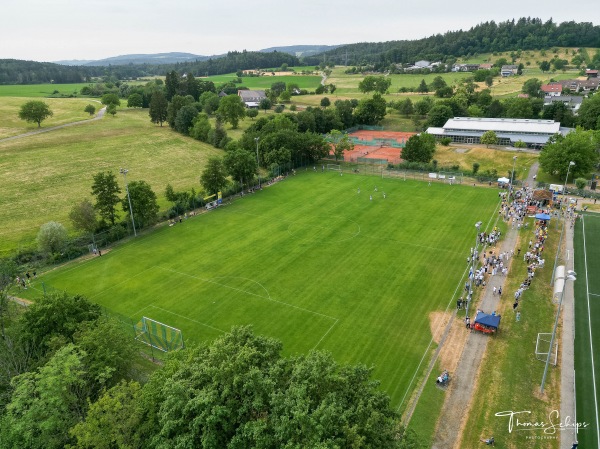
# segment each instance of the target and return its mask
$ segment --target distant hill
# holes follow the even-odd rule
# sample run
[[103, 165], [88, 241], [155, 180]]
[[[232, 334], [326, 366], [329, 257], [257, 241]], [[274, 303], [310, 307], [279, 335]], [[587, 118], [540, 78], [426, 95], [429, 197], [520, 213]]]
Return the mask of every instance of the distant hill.
[[[74, 60], [56, 61], [55, 63], [64, 65], [75, 66], [98, 66], [121, 65], [127, 65], [134, 64], [138, 65], [145, 64], [153, 65], [168, 64], [174, 64], [182, 62], [199, 61], [207, 60], [212, 57], [180, 52], [171, 52], [167, 53], [147, 54], [133, 54], [123, 55], [97, 60]], [[211, 56], [214, 57], [221, 57], [219, 56]]]
[[93, 60], [62, 60], [58, 61], [53, 61], [50, 63], [68, 66], [80, 66], [85, 65], [91, 62], [93, 62]]
[[311, 56], [328, 51], [333, 50], [341, 46], [342, 45], [295, 45], [291, 46], [286, 46], [272, 47], [265, 49], [259, 50], [259, 52], [272, 52], [274, 51], [287, 53], [297, 57], [304, 57]]

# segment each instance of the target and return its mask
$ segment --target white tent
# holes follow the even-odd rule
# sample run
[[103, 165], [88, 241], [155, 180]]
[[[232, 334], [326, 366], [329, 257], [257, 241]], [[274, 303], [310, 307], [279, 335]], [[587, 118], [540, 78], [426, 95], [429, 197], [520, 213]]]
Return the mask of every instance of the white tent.
[[510, 183], [510, 179], [509, 179], [505, 177], [501, 177], [500, 179], [499, 177], [497, 182], [502, 183], [506, 183], [506, 184]]

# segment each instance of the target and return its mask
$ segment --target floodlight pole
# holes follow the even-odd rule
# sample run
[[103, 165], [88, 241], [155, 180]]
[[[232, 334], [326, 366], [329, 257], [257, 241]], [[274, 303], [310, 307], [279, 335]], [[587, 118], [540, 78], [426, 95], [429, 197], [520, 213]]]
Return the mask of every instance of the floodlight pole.
[[255, 137], [254, 139], [256, 143], [256, 151], [257, 165], [257, 169], [259, 184], [259, 189], [261, 189], [260, 169], [259, 160], [259, 149], [258, 149], [260, 137]]
[[559, 320], [560, 312], [567, 284], [567, 281], [576, 281], [576, 272], [569, 270], [567, 277], [566, 276], [565, 281], [558, 306], [553, 331], [551, 337], [550, 344], [544, 371], [540, 389], [540, 394], [543, 395], [544, 393], [544, 386], [546, 378], [553, 346], [555, 336]]
[[517, 156], [513, 156], [513, 165], [511, 177], [511, 184], [510, 193], [512, 193], [514, 189], [513, 187], [514, 177], [515, 165], [517, 158]]
[[128, 188], [128, 185], [126, 177], [128, 170], [123, 168], [120, 168], [119, 172], [124, 175], [124, 180], [128, 199], [131, 218], [134, 232], [134, 236], [138, 236], [137, 235], [134, 219], [131, 200]]
[[472, 262], [471, 269], [471, 273], [472, 277], [469, 280], [469, 289], [467, 301], [466, 312], [466, 316], [469, 316], [469, 309], [470, 305], [473, 295], [473, 286], [475, 275], [475, 259], [476, 261], [475, 255], [477, 251], [477, 245], [479, 238], [479, 232], [482, 222], [480, 221], [475, 224], [476, 230], [477, 228], [475, 243], [471, 256]]
[[[563, 224], [560, 235], [557, 249], [553, 268], [551, 280], [551, 286], [553, 286], [555, 278], [555, 272], [558, 259], [558, 255], [559, 255], [566, 222], [566, 217], [563, 216]], [[571, 161], [570, 160], [568, 168], [567, 173], [563, 187], [563, 203], [566, 198], [566, 185], [568, 178], [570, 167], [575, 165], [575, 162]], [[561, 206], [561, 212], [562, 210], [562, 204]]]

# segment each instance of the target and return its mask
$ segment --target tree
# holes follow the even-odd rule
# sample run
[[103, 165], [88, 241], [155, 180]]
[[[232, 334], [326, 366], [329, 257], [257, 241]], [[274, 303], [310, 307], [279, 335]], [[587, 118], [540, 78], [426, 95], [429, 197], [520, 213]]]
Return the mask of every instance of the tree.
[[114, 117], [115, 116], [117, 112], [117, 108], [115, 104], [109, 104], [106, 109], [106, 112]]
[[588, 175], [595, 167], [599, 159], [598, 149], [600, 148], [600, 142], [596, 133], [578, 128], [574, 131], [569, 133], [565, 136], [556, 138], [553, 142], [545, 146], [541, 151], [539, 159], [540, 165], [545, 172], [557, 176], [563, 180], [566, 175], [571, 160], [576, 164], [571, 167], [569, 172], [574, 178]]
[[115, 225], [116, 215], [116, 209], [117, 205], [120, 201], [119, 195], [121, 191], [118, 185], [115, 175], [111, 172], [100, 172], [95, 175], [91, 193], [96, 199], [94, 206], [102, 219], [108, 221], [111, 225]]
[[46, 223], [41, 226], [37, 236], [37, 242], [39, 250], [44, 253], [52, 254], [60, 252], [61, 249], [63, 249], [68, 237], [67, 231], [62, 224], [52, 221], [47, 223]]
[[206, 114], [211, 115], [218, 109], [220, 101], [220, 97], [216, 93], [209, 91], [203, 92], [200, 96], [199, 102], [201, 105], [203, 110]]
[[139, 108], [143, 107], [143, 99], [141, 94], [137, 93], [132, 93], [134, 94], [129, 95], [127, 102], [127, 107]]
[[536, 78], [533, 78], [526, 80], [522, 87], [522, 92], [530, 96], [531, 97], [537, 97], [540, 95], [540, 91], [542, 83], [541, 81]]
[[210, 157], [206, 166], [201, 175], [200, 182], [204, 189], [209, 194], [215, 194], [223, 189], [227, 185], [226, 172], [222, 159], [217, 157]]
[[247, 185], [257, 172], [258, 165], [257, 167], [256, 155], [240, 148], [232, 151], [228, 151], [225, 156], [223, 162], [228, 174], [235, 180], [240, 181], [240, 185], [243, 187], [245, 181]]
[[103, 95], [100, 102], [106, 106], [112, 105], [116, 106], [120, 106], [120, 100], [117, 94], [112, 93], [108, 93]]
[[362, 99], [354, 111], [355, 122], [359, 124], [370, 125], [376, 125], [382, 121], [386, 114], [386, 100], [379, 94], [374, 94], [373, 99]]
[[514, 145], [515, 148], [527, 148], [527, 144], [523, 141], [521, 140], [519, 140], [515, 142]]
[[279, 96], [280, 101], [287, 103], [290, 102], [291, 98], [291, 94], [288, 90], [281, 92], [281, 94]]
[[600, 130], [600, 94], [596, 94], [586, 99], [585, 98], [581, 105], [578, 112], [578, 122], [584, 129], [591, 130]]
[[234, 129], [238, 128], [239, 120], [244, 118], [246, 109], [244, 103], [241, 98], [237, 95], [228, 95], [220, 100], [219, 108], [218, 108], [217, 112], [220, 116], [224, 122], [229, 122], [232, 126], [233, 130]]
[[382, 94], [385, 94], [391, 85], [391, 79], [388, 77], [367, 75], [364, 79], [359, 82], [358, 87], [361, 92], [365, 93], [374, 92]]
[[211, 129], [212, 129], [211, 125], [209, 121], [208, 115], [204, 113], [200, 113], [194, 118], [192, 126], [189, 131], [190, 136], [194, 138], [203, 142], [208, 142]]
[[587, 184], [587, 179], [585, 178], [578, 178], [576, 179], [575, 180], [575, 184], [577, 188], [578, 189], [583, 190]]
[[422, 133], [420, 134], [411, 136], [407, 142], [405, 147], [402, 152], [402, 159], [408, 162], [416, 162], [429, 163], [433, 158], [436, 148], [434, 136], [426, 133]]
[[91, 117], [95, 112], [96, 110], [96, 108], [94, 105], [90, 104], [89, 104], [84, 108], [84, 112], [86, 112], [90, 114]]
[[268, 111], [272, 106], [272, 101], [267, 98], [262, 98], [259, 104], [260, 109], [263, 109], [266, 114], [267, 109]]
[[74, 447], [104, 449], [123, 448], [142, 448], [144, 443], [137, 438], [137, 429], [141, 427], [143, 418], [139, 411], [142, 398], [142, 389], [139, 383], [132, 381], [124, 381], [104, 392], [97, 401], [92, 403], [83, 421], [78, 422], [70, 431], [70, 435], [76, 439], [77, 443]]
[[[159, 208], [156, 195], [153, 191], [149, 184], [142, 180], [129, 182], [128, 186], [129, 196], [131, 200], [131, 207], [133, 214], [135, 223], [138, 228], [143, 228], [157, 221]], [[126, 197], [121, 200], [122, 209], [125, 213], [130, 214], [129, 201]]]
[[539, 67], [540, 69], [543, 73], [549, 71], [551, 66], [549, 61], [545, 60], [539, 63]]
[[533, 114], [533, 109], [531, 101], [527, 98], [512, 98], [506, 101], [507, 108], [505, 114], [506, 117], [511, 118], [532, 118]]
[[574, 126], [576, 119], [571, 108], [567, 105], [561, 101], [554, 101], [550, 105], [543, 108], [542, 117], [544, 119], [550, 119], [555, 121], [560, 122], [561, 126], [568, 127]]
[[166, 95], [166, 99], [170, 102], [175, 95], [179, 93], [180, 78], [177, 72], [173, 70], [166, 75], [165, 81]]
[[427, 84], [423, 78], [422, 80], [417, 88], [417, 92], [422, 94], [425, 93], [429, 92], [429, 88], [428, 88]]
[[328, 97], [323, 97], [320, 102], [320, 106], [324, 108], [326, 108], [331, 105], [331, 102]]
[[192, 105], [186, 105], [179, 109], [176, 116], [175, 121], [175, 129], [182, 134], [188, 135], [196, 117], [197, 117], [198, 113], [197, 109]]
[[149, 106], [149, 114], [151, 118], [152, 123], [158, 124], [162, 127], [163, 123], [167, 120], [168, 102], [163, 92], [161, 91], [157, 91], [152, 94]]
[[354, 150], [354, 143], [350, 139], [348, 135], [338, 130], [333, 129], [329, 134], [331, 141], [331, 145], [332, 145], [336, 162], [339, 158], [343, 159], [343, 155], [345, 151], [350, 151]]
[[250, 108], [246, 110], [246, 116], [252, 119], [253, 121], [258, 115], [258, 110], [254, 108]]
[[433, 106], [434, 105], [434, 101], [429, 96], [418, 101], [414, 103], [414, 109], [415, 113], [422, 116], [426, 115]]
[[414, 113], [414, 109], [413, 104], [410, 98], [406, 98], [406, 99], [397, 103], [397, 107], [396, 108], [400, 114], [407, 116], [411, 115]]
[[93, 233], [96, 229], [98, 224], [97, 222], [96, 211], [93, 205], [89, 199], [85, 199], [80, 203], [73, 205], [69, 214], [69, 217], [75, 229], [89, 233]]
[[454, 116], [453, 110], [449, 106], [437, 104], [431, 108], [428, 114], [428, 125], [432, 127], [442, 127], [448, 120]]
[[157, 447], [196, 447], [199, 443], [206, 448], [243, 447], [360, 447], [398, 449], [396, 414], [391, 408], [389, 398], [378, 389], [378, 383], [370, 379], [371, 370], [363, 366], [339, 366], [328, 352], [311, 351], [308, 355], [285, 358], [281, 357], [282, 343], [270, 338], [255, 336], [248, 327], [240, 327], [213, 342], [189, 350], [185, 360], [173, 360], [167, 368], [156, 373], [143, 391], [143, 399], [139, 402], [150, 411], [160, 408], [160, 413], [149, 414], [148, 428], [153, 429]]
[[480, 144], [485, 144], [488, 149], [490, 145], [497, 145], [498, 143], [498, 138], [496, 134], [493, 130], [488, 130], [483, 133], [480, 139]]
[[187, 96], [175, 95], [171, 100], [168, 105], [167, 110], [167, 121], [170, 127], [174, 129], [175, 127], [175, 121], [178, 113], [181, 108], [187, 105], [194, 103], [193, 97]]
[[38, 128], [41, 127], [41, 122], [47, 118], [52, 116], [53, 114], [48, 105], [42, 101], [30, 101], [21, 106], [21, 107], [18, 115], [20, 119], [33, 123], [38, 123]]

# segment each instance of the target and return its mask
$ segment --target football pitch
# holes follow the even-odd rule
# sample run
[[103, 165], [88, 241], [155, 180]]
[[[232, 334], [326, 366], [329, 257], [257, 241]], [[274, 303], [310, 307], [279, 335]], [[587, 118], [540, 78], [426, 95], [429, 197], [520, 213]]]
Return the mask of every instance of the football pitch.
[[581, 220], [578, 220], [575, 231], [574, 243], [575, 269], [577, 273], [577, 280], [574, 284], [575, 300], [575, 372], [576, 394], [576, 421], [580, 423], [586, 422], [588, 426], [584, 429], [580, 429], [577, 435], [581, 447], [600, 447], [600, 432], [598, 412], [598, 383], [600, 379], [600, 356], [597, 352], [600, 348], [600, 278], [598, 274], [600, 270], [600, 216], [596, 214], [584, 214]]
[[255, 332], [282, 340], [285, 354], [304, 353], [313, 349], [330, 351], [340, 363], [362, 363], [374, 368], [373, 376], [391, 397], [394, 407], [401, 407], [415, 377], [421, 376], [433, 348], [431, 344], [430, 313], [454, 307], [462, 291], [468, 271], [466, 260], [476, 236], [475, 222], [483, 221], [483, 229], [490, 231], [497, 217], [498, 195], [495, 189], [391, 179], [330, 171], [302, 172], [210, 212], [192, 217], [171, 227], [165, 226], [98, 256], [47, 272], [33, 284], [40, 291], [42, 280], [46, 286], [84, 296], [137, 322], [145, 316], [182, 330], [186, 344], [214, 339], [235, 325], [251, 324]]

